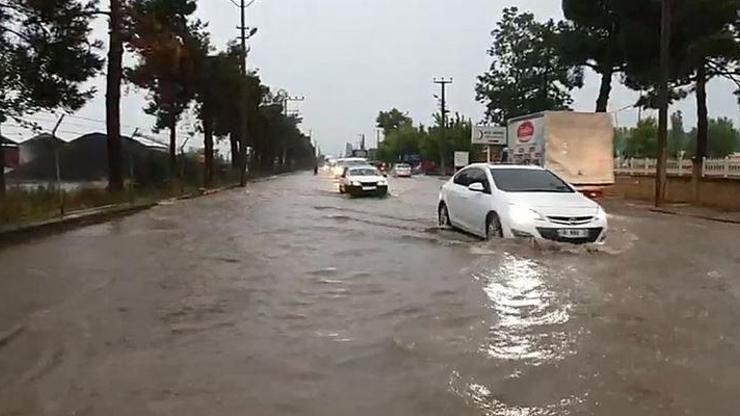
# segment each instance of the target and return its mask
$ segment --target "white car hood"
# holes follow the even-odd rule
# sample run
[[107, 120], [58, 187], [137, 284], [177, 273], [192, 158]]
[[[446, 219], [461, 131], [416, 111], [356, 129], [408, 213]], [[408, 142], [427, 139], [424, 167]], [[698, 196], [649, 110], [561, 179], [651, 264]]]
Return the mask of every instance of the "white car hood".
[[559, 193], [533, 192], [519, 193], [511, 192], [506, 194], [509, 204], [525, 206], [531, 208], [546, 215], [579, 215], [581, 214], [594, 215], [599, 206], [598, 204], [579, 193]]

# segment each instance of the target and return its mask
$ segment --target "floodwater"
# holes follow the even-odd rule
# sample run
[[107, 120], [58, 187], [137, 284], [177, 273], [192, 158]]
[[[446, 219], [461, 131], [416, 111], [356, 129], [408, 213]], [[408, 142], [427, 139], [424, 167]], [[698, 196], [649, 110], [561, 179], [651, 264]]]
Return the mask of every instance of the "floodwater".
[[169, 203], [130, 217], [20, 244], [0, 250], [0, 415], [491, 415], [514, 416], [557, 415], [735, 415], [740, 407], [740, 248], [740, 227], [648, 213], [619, 202], [605, 201], [613, 230], [607, 245], [595, 251], [565, 246], [537, 246], [527, 242], [483, 242], [469, 235], [435, 228], [435, 203], [441, 180], [424, 177], [392, 180], [388, 199], [354, 199], [338, 194], [330, 178], [302, 174], [282, 176], [205, 198]]

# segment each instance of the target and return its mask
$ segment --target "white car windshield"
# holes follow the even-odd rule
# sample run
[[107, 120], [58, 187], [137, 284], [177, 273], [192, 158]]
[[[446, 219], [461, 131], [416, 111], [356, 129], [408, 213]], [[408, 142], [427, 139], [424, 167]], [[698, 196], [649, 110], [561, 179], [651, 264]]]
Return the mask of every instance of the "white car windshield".
[[367, 161], [361, 160], [351, 160], [349, 161], [344, 161], [342, 164], [345, 166], [354, 166], [363, 165], [367, 164]]
[[378, 176], [380, 175], [378, 171], [374, 168], [369, 167], [366, 167], [362, 168], [356, 168], [349, 170], [349, 175], [352, 176]]
[[508, 192], [541, 192], [564, 193], [573, 193], [574, 191], [571, 187], [551, 172], [546, 170], [530, 169], [500, 169], [491, 169], [491, 173], [496, 186], [500, 190]]

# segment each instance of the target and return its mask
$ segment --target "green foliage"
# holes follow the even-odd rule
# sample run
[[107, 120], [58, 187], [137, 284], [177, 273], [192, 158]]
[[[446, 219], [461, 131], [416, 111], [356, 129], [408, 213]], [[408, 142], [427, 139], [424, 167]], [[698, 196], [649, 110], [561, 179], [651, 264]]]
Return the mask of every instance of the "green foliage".
[[101, 46], [100, 42], [89, 40], [91, 19], [95, 4], [86, 1], [62, 0], [51, 1], [7, 0], [0, 3], [0, 122], [13, 118], [22, 122], [23, 115], [31, 112], [60, 109], [71, 112], [79, 108], [95, 93], [94, 89], [85, 87], [81, 84], [101, 70], [102, 62], [96, 53]]
[[678, 111], [671, 115], [671, 129], [668, 136], [668, 157], [676, 158], [681, 156], [682, 152], [686, 151], [688, 144], [688, 136], [684, 128], [683, 116], [682, 112]]
[[631, 130], [626, 140], [624, 152], [624, 157], [637, 158], [655, 158], [657, 155], [657, 142], [658, 128], [656, 118], [647, 118], [638, 122], [637, 126]]
[[140, 88], [149, 90], [149, 104], [145, 111], [157, 117], [155, 131], [165, 128], [173, 128], [183, 111], [187, 108], [195, 93], [199, 74], [198, 68], [203, 65], [209, 49], [208, 35], [204, 31], [205, 25], [197, 19], [193, 20], [191, 16], [195, 11], [197, 3], [193, 0], [135, 0], [132, 5], [133, 23], [133, 35], [130, 41], [130, 48], [138, 57], [138, 63], [126, 73], [128, 79]]
[[404, 113], [395, 108], [394, 108], [387, 112], [381, 111], [376, 119], [376, 127], [382, 128], [383, 132], [386, 137], [390, 135], [392, 131], [401, 129], [403, 127], [411, 126], [413, 120]]
[[422, 128], [418, 128], [409, 123], [403, 125], [399, 128], [391, 131], [386, 135], [384, 140], [380, 145], [378, 153], [378, 158], [389, 163], [394, 162], [401, 161], [404, 155], [416, 154], [420, 154], [422, 143], [429, 139], [426, 131]]
[[624, 68], [624, 64], [622, 23], [615, 13], [615, 3], [621, 0], [604, 0], [600, 1], [586, 0], [563, 0], [562, 4], [565, 17], [570, 21], [561, 34], [560, 51], [565, 61], [574, 65], [586, 66], [602, 76], [600, 92], [596, 107], [596, 112], [606, 112], [611, 91], [613, 74], [621, 72]]
[[[740, 151], [740, 133], [735, 127], [733, 121], [727, 118], [709, 119], [707, 157], [714, 158], [720, 158], [725, 157], [737, 151]], [[697, 130], [693, 129], [690, 134], [690, 139], [685, 150], [687, 154], [693, 156], [696, 148]]]
[[[670, 81], [673, 89], [672, 100], [683, 98], [688, 92], [680, 89], [692, 85], [696, 80], [697, 69], [703, 65], [707, 71], [707, 80], [719, 75], [726, 76], [728, 64], [740, 55], [740, 47], [733, 29], [740, 5], [736, 0], [693, 0], [674, 2], [674, 6], [671, 42], [671, 66]], [[660, 2], [653, 2], [646, 4], [633, 4], [636, 0], [627, 0], [624, 7], [620, 7], [618, 17], [623, 22], [625, 41], [628, 46], [624, 46], [626, 67], [625, 82], [628, 87], [646, 92], [646, 98], [640, 102], [647, 106], [656, 107], [655, 91], [659, 78], [659, 68], [657, 61], [660, 49]]]
[[516, 7], [504, 9], [502, 18], [493, 31], [493, 44], [488, 53], [493, 59], [489, 71], [478, 77], [478, 82], [475, 89], [477, 100], [486, 104], [486, 116], [489, 121], [500, 124], [513, 117], [546, 110], [560, 110], [569, 109], [573, 101], [570, 92], [583, 84], [583, 70], [581, 66], [573, 66], [560, 56], [560, 33], [567, 25], [549, 20], [544, 23], [537, 22], [532, 13], [520, 13]]
[[[657, 122], [653, 117], [638, 122], [637, 128], [618, 130], [615, 145], [616, 149], [623, 157], [644, 158], [657, 158]], [[709, 119], [708, 148], [707, 158], [721, 158], [740, 150], [740, 132], [734, 125], [732, 120], [725, 118]], [[672, 122], [672, 128], [669, 132], [669, 158], [676, 158], [682, 157], [689, 158], [695, 155], [697, 136], [697, 129], [695, 128], [689, 133], [684, 132], [683, 119], [681, 112], [676, 112], [671, 116]]]
[[439, 127], [434, 127], [427, 129], [424, 125], [415, 126], [410, 118], [397, 129], [393, 129], [387, 134], [378, 151], [378, 158], [389, 163], [401, 161], [405, 155], [420, 154], [424, 160], [435, 161], [438, 165], [441, 161], [441, 148], [448, 150], [448, 162], [450, 162], [454, 151], [469, 151], [471, 146], [470, 142], [472, 122], [457, 114], [447, 124], [447, 128], [443, 130]]

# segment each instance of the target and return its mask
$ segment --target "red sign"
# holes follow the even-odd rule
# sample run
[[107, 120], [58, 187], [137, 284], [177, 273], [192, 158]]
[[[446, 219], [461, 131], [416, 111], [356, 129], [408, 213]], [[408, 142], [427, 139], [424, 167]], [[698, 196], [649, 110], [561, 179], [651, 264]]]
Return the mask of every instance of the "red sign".
[[517, 131], [517, 135], [519, 142], [525, 143], [530, 141], [534, 136], [535, 129], [534, 124], [530, 121], [525, 121], [519, 126]]

